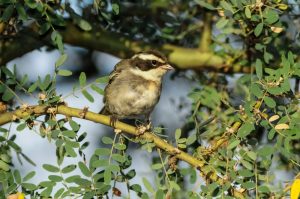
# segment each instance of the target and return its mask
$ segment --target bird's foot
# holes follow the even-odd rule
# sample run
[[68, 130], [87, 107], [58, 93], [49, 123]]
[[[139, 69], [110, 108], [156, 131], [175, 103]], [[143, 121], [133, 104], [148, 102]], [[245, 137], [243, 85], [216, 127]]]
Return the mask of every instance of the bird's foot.
[[112, 116], [111, 114], [110, 119], [109, 125], [113, 127], [114, 129], [115, 127], [115, 126], [117, 119], [113, 114]]
[[137, 129], [137, 135], [140, 136], [144, 134], [146, 132], [150, 130], [151, 130], [151, 126], [152, 128], [151, 123], [150, 121], [149, 123], [148, 123], [145, 125], [138, 125], [136, 129]]
[[88, 111], [89, 107], [85, 106], [81, 112], [79, 114], [80, 118], [84, 119], [86, 115], [86, 114]]

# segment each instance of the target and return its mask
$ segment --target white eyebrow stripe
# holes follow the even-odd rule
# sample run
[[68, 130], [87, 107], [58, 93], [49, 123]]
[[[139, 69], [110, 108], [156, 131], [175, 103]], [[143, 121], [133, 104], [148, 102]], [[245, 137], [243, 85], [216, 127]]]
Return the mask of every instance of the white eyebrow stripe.
[[166, 62], [162, 59], [154, 55], [150, 54], [136, 54], [138, 55], [134, 55], [133, 58], [136, 58], [137, 57], [143, 60], [155, 60], [161, 63], [165, 63]]

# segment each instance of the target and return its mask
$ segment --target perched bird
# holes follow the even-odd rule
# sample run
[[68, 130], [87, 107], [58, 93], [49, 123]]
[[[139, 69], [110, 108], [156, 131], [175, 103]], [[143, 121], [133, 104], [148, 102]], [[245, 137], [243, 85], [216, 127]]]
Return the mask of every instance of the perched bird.
[[115, 66], [109, 77], [109, 81], [104, 91], [104, 106], [99, 114], [110, 115], [111, 126], [114, 126], [115, 121], [118, 119], [137, 119], [141, 118], [149, 121], [150, 114], [159, 100], [162, 88], [162, 79], [165, 73], [174, 68], [170, 65], [169, 65], [165, 56], [159, 52], [154, 50], [148, 50], [150, 51], [141, 52], [136, 54], [130, 58], [122, 60], [118, 63]]

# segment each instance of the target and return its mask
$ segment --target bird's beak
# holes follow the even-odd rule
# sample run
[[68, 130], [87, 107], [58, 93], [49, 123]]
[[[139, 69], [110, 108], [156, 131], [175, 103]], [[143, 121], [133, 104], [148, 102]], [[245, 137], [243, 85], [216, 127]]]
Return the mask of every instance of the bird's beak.
[[161, 68], [167, 70], [174, 70], [174, 69], [171, 65], [167, 64], [166, 65], [162, 65]]

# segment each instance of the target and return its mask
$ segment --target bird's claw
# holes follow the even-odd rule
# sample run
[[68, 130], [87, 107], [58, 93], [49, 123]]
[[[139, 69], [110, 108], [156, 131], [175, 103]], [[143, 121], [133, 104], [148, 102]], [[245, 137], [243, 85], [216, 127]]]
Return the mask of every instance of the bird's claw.
[[137, 135], [140, 136], [144, 134], [145, 132], [150, 130], [151, 128], [151, 122], [150, 122], [146, 125], [138, 125], [136, 129], [137, 129]]
[[110, 115], [110, 127], [111, 125], [114, 129], [115, 127], [115, 126], [117, 119], [116, 117], [112, 115], [111, 117]]

